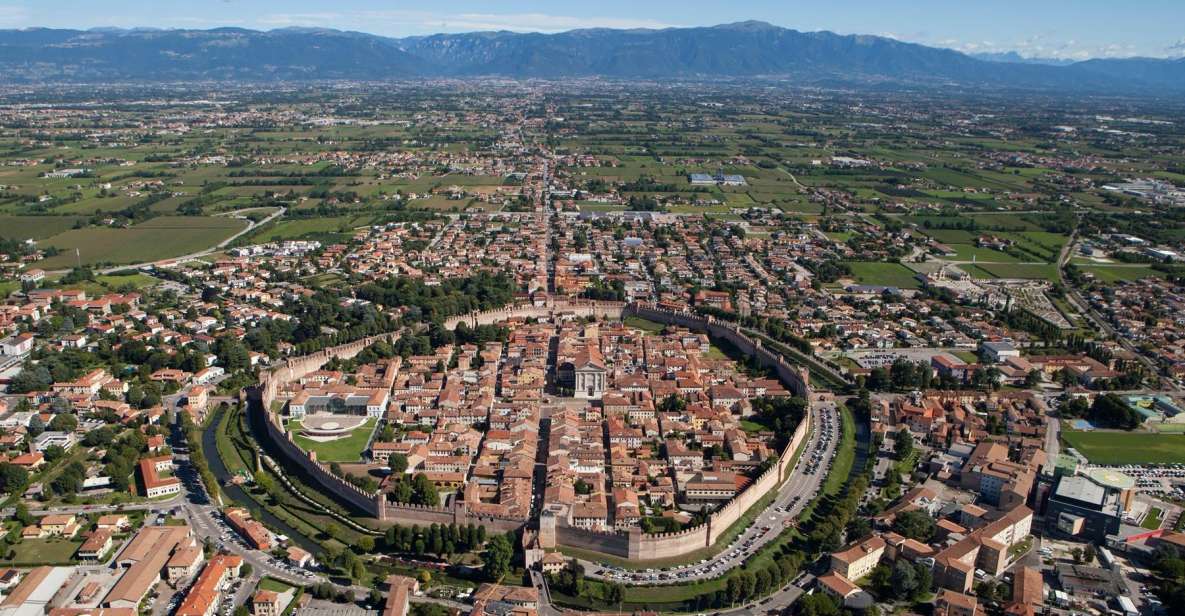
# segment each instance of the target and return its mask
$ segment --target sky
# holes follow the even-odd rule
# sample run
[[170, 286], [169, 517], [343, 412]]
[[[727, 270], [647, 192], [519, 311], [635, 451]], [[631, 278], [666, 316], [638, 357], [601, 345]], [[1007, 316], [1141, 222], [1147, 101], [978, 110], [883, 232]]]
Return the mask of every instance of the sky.
[[411, 1], [373, 0], [0, 0], [0, 28], [50, 27], [83, 29], [101, 27], [207, 28], [229, 26], [263, 29], [290, 27], [326, 27], [392, 36], [485, 30], [554, 32], [584, 27], [647, 28], [713, 25], [744, 20], [760, 20], [803, 31], [827, 30], [843, 34], [872, 34], [972, 53], [1015, 51], [1026, 57], [1081, 59], [1096, 57], [1185, 57], [1185, 0], [586, 0]]

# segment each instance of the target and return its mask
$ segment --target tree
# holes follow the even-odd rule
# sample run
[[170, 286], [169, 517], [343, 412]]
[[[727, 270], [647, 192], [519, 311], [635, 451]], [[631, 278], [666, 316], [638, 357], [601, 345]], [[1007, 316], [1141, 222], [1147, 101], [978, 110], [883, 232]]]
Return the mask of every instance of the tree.
[[834, 600], [829, 596], [820, 592], [801, 597], [798, 601], [798, 612], [799, 616], [838, 616], [840, 612], [839, 608]]
[[918, 587], [918, 582], [915, 570], [913, 566], [904, 560], [900, 560], [893, 565], [890, 580], [894, 592], [897, 597], [904, 599], [912, 596]]
[[30, 437], [34, 438], [40, 435], [45, 429], [45, 424], [39, 415], [34, 414], [30, 419], [27, 428], [27, 433]]
[[355, 546], [363, 552], [373, 552], [375, 548], [375, 540], [372, 536], [363, 535], [357, 539]]
[[31, 525], [35, 521], [34, 517], [30, 514], [28, 507], [22, 502], [18, 502], [14, 509], [13, 519], [20, 523], [23, 526]]
[[914, 599], [920, 598], [924, 595], [931, 592], [933, 588], [933, 574], [931, 568], [921, 563], [916, 563], [914, 567], [917, 583], [914, 593]]
[[240, 577], [245, 579], [250, 577], [253, 572], [253, 568], [251, 564], [244, 562], [240, 568]]
[[896, 434], [894, 449], [895, 453], [899, 459], [903, 459], [907, 457], [912, 453], [914, 444], [912, 434], [908, 428], [902, 427]]
[[505, 535], [496, 535], [487, 542], [485, 551], [483, 555], [483, 572], [488, 580], [496, 582], [509, 573], [514, 550], [510, 541]]
[[934, 535], [936, 528], [936, 523], [929, 515], [922, 511], [914, 510], [903, 512], [895, 517], [892, 527], [894, 531], [904, 536], [923, 542], [928, 542]]
[[440, 503], [439, 496], [435, 484], [430, 481], [422, 472], [415, 475], [412, 486], [413, 496], [413, 503], [423, 505], [437, 507]]
[[[0, 493], [14, 493], [23, 490], [27, 483], [28, 479], [28, 472], [25, 468], [3, 461], [0, 465]], [[27, 515], [27, 507], [25, 511]]]
[[624, 599], [624, 588], [621, 584], [614, 582], [609, 582], [605, 584], [605, 598], [608, 603], [613, 604], [620, 604]]
[[1141, 422], [1140, 416], [1124, 399], [1113, 393], [1097, 396], [1090, 408], [1089, 415], [1092, 422], [1096, 424], [1126, 430], [1132, 430], [1139, 426]]

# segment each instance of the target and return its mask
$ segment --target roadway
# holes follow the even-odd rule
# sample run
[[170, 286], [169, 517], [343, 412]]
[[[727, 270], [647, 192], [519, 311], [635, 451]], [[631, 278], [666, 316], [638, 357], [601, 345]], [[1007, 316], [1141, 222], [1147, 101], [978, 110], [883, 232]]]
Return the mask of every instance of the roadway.
[[830, 467], [839, 438], [839, 416], [835, 402], [815, 403], [810, 435], [803, 453], [780, 488], [777, 496], [731, 544], [712, 557], [691, 565], [672, 568], [665, 572], [655, 569], [642, 571], [617, 569], [589, 561], [580, 561], [588, 577], [611, 580], [629, 585], [675, 584], [695, 579], [708, 579], [720, 576], [739, 566], [766, 544], [772, 541], [786, 528], [793, 525], [798, 515], [818, 491]]

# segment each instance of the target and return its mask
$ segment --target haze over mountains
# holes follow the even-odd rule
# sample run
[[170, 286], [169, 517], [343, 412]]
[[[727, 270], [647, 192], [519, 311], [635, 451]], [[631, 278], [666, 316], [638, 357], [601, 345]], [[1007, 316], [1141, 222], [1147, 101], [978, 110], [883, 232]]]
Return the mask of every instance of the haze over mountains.
[[247, 81], [368, 80], [444, 77], [504, 76], [518, 78], [563, 78], [596, 76], [636, 79], [739, 77], [785, 77], [804, 84], [858, 84], [877, 83], [1161, 94], [1185, 92], [1185, 60], [1140, 59], [1092, 60], [1069, 64], [1027, 61], [1017, 56], [980, 57], [874, 36], [795, 31], [760, 22], [742, 22], [711, 27], [646, 30], [585, 29], [553, 34], [501, 32], [443, 34], [397, 39], [355, 32], [308, 28], [261, 31], [232, 28], [205, 30], [0, 30], [0, 82], [89, 82], [227, 80]]

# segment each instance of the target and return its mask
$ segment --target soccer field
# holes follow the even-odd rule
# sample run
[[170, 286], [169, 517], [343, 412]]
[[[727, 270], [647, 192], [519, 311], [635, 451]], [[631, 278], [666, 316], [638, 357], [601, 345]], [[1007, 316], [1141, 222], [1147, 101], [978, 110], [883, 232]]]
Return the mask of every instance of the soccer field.
[[1158, 464], [1185, 463], [1185, 435], [1177, 434], [1157, 434], [1141, 432], [1094, 432], [1064, 431], [1060, 434], [1063, 442], [1077, 450], [1095, 464], [1113, 465], [1130, 464]]

